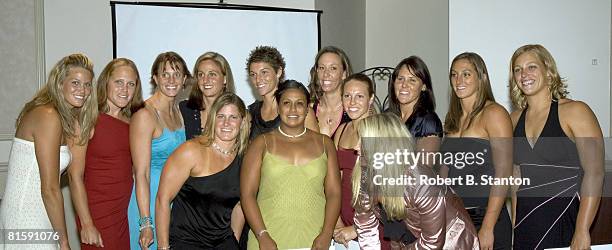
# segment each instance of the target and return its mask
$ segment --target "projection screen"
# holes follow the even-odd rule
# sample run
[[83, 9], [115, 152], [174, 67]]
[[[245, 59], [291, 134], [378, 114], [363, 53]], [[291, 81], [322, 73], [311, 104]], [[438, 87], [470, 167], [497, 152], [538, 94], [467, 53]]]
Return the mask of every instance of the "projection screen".
[[247, 105], [255, 100], [256, 94], [247, 81], [246, 60], [250, 51], [259, 45], [268, 45], [276, 47], [282, 54], [286, 63], [286, 79], [295, 79], [307, 85], [309, 78], [309, 71], [319, 47], [319, 11], [237, 5], [157, 3], [133, 3], [111, 2], [113, 14], [114, 57], [124, 57], [132, 59], [138, 67], [143, 87], [143, 96], [146, 100], [151, 94], [150, 73], [152, 64], [158, 54], [167, 51], [175, 51], [185, 59], [190, 72], [192, 71], [197, 57], [208, 51], [214, 51], [220, 53], [229, 61], [235, 82], [237, 94], [244, 100]]

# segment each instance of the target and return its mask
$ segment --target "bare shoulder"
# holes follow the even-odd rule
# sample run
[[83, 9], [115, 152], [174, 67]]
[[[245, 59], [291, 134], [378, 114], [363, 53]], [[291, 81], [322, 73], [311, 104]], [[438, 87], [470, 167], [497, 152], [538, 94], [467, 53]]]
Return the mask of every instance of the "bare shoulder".
[[568, 113], [566, 114], [575, 115], [580, 115], [580, 113], [585, 112], [592, 113], [592, 111], [590, 107], [585, 103], [584, 102], [570, 99], [561, 99], [557, 102], [559, 102], [559, 112]]
[[199, 150], [201, 146], [198, 139], [196, 138], [187, 141], [179, 146], [173, 153], [181, 159], [186, 159], [195, 160], [199, 158], [200, 154], [199, 155]]
[[45, 105], [42, 105], [35, 108], [30, 111], [27, 115], [29, 120], [38, 124], [41, 123], [47, 124], [51, 122], [52, 123], [61, 123], [60, 119], [60, 115], [56, 108], [49, 104]]
[[490, 102], [484, 107], [483, 112], [483, 117], [485, 121], [489, 122], [498, 121], [501, 119], [505, 120], [510, 118], [508, 112], [504, 107], [499, 104], [494, 102]]

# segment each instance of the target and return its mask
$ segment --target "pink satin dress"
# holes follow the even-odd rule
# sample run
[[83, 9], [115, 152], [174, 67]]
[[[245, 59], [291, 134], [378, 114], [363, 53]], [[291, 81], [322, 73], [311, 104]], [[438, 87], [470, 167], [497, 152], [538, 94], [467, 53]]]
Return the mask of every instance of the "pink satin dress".
[[[408, 171], [407, 175], [411, 175], [416, 178], [416, 185], [407, 185], [404, 194], [406, 216], [403, 221], [411, 232], [418, 237], [416, 241], [406, 247], [409, 249], [479, 249], [477, 232], [460, 198], [450, 188], [443, 186], [419, 185], [419, 175], [435, 176], [429, 167], [418, 167]], [[361, 249], [380, 249], [379, 230], [379, 214], [375, 205], [371, 201], [369, 195], [364, 192], [360, 192], [360, 201], [355, 209], [354, 221], [358, 234], [358, 239]]]

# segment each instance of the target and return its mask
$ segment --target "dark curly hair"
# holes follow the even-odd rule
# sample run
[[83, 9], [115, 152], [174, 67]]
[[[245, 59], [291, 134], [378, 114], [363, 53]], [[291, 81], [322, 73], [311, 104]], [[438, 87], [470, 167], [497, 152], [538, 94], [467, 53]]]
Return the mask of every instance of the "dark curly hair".
[[285, 65], [286, 67], [285, 61], [282, 55], [275, 47], [269, 46], [258, 46], [253, 50], [251, 51], [247, 60], [246, 65], [246, 70], [248, 74], [249, 68], [252, 63], [263, 62], [268, 63], [275, 71], [275, 73], [282, 69], [282, 73], [279, 81], [283, 81], [285, 76]]

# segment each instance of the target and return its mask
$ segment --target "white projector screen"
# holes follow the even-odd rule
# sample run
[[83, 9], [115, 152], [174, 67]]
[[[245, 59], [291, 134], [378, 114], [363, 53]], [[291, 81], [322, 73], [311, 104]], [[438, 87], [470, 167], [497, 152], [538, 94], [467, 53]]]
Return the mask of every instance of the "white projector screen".
[[275, 46], [282, 54], [286, 63], [286, 79], [295, 79], [307, 85], [309, 78], [309, 71], [319, 47], [319, 11], [284, 9], [251, 6], [196, 4], [171, 4], [158, 5], [150, 3], [126, 3], [112, 2], [114, 39], [114, 57], [125, 57], [133, 60], [138, 67], [143, 87], [143, 98], [148, 98], [151, 94], [150, 75], [151, 65], [159, 53], [173, 50], [184, 58], [191, 73], [197, 57], [208, 51], [218, 52], [224, 56], [230, 64], [234, 79], [237, 93], [247, 105], [255, 100], [255, 92], [247, 81], [246, 60], [250, 51], [260, 45]]

